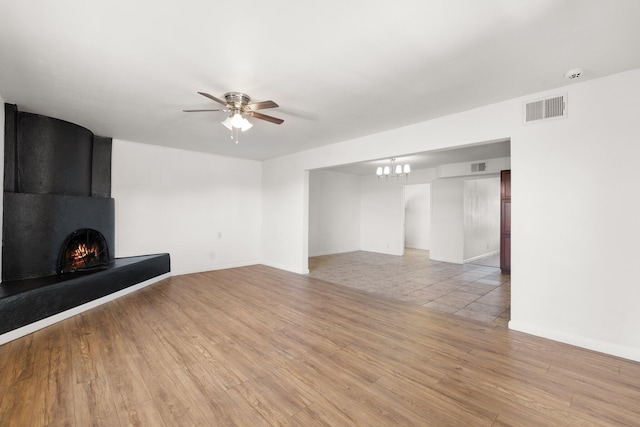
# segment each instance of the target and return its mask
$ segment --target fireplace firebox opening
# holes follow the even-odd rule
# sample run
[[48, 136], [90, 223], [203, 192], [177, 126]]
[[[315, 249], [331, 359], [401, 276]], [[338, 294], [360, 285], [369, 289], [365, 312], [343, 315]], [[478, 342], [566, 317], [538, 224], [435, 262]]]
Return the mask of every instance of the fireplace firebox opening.
[[68, 236], [63, 245], [60, 253], [59, 272], [63, 274], [72, 272], [96, 269], [105, 266], [109, 263], [109, 250], [105, 237], [98, 231], [93, 229], [86, 228], [75, 231]]

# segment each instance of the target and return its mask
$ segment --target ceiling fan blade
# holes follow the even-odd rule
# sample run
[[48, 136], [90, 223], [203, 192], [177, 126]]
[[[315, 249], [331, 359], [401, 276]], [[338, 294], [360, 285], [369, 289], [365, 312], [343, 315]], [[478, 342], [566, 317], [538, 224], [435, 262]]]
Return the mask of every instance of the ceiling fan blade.
[[251, 112], [251, 116], [255, 118], [271, 122], [271, 123], [278, 124], [278, 125], [284, 122], [284, 120], [270, 116], [255, 112]]
[[226, 111], [228, 110], [218, 109], [198, 109], [194, 110], [181, 110], [184, 112], [211, 112], [209, 111], [217, 112], [222, 111]]
[[214, 96], [207, 93], [202, 92], [198, 92], [199, 94], [219, 103], [224, 106], [228, 106], [226, 102], [215, 97]]
[[273, 101], [269, 100], [268, 101], [264, 101], [251, 103], [246, 106], [253, 111], [257, 110], [271, 108], [275, 108], [279, 107], [279, 105]]

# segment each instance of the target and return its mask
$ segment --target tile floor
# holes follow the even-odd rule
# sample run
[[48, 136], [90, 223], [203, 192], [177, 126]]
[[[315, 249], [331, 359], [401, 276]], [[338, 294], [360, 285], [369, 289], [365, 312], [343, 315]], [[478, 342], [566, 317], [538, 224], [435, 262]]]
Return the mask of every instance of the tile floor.
[[429, 260], [429, 251], [411, 249], [406, 249], [403, 257], [361, 251], [314, 257], [309, 258], [310, 276], [315, 278], [420, 305], [432, 309], [450, 313], [499, 326], [506, 327], [510, 316], [510, 276], [501, 273], [500, 268], [471, 264], [462, 265]]

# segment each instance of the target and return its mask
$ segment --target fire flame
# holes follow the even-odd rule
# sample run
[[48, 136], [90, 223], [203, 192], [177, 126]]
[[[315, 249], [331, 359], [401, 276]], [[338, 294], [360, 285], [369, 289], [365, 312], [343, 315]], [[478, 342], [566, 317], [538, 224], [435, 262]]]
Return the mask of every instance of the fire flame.
[[91, 264], [92, 261], [98, 258], [98, 248], [97, 244], [88, 245], [85, 243], [79, 243], [75, 248], [71, 250], [70, 256], [71, 260], [71, 267], [74, 268], [82, 267]]

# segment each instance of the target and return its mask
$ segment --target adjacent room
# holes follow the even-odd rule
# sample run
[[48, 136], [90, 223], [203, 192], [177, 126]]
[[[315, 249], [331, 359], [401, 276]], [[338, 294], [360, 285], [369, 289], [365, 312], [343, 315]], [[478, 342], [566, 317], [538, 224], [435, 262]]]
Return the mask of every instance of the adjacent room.
[[551, 0], [294, 2], [124, 1], [104, 2], [26, 0], [0, 6], [0, 124], [3, 176], [0, 306], [0, 426], [369, 425], [461, 425], [478, 426], [639, 425], [640, 377], [640, 292], [635, 276], [640, 207], [628, 194], [636, 179], [640, 106], [640, 2], [633, 0]]
[[365, 162], [311, 171], [309, 175], [309, 264], [311, 276], [350, 287], [505, 327], [510, 317], [510, 269], [508, 265], [500, 265], [501, 253], [501, 171], [510, 171], [510, 141], [506, 140], [460, 148], [414, 154], [389, 160]]

